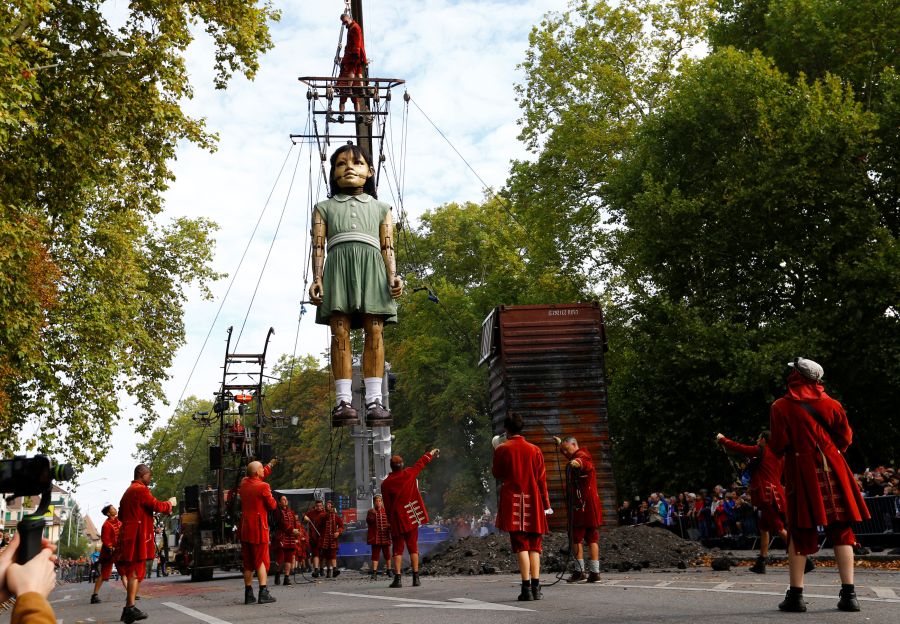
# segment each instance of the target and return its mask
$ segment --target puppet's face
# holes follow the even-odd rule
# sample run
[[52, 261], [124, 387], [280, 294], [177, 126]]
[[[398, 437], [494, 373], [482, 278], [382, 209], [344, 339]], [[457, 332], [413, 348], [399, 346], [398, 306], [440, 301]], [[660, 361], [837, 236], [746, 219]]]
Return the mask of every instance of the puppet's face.
[[334, 163], [333, 170], [333, 175], [336, 185], [342, 189], [354, 189], [361, 188], [365, 185], [366, 181], [374, 175], [374, 171], [364, 159], [355, 160], [352, 150], [346, 150], [338, 155]]

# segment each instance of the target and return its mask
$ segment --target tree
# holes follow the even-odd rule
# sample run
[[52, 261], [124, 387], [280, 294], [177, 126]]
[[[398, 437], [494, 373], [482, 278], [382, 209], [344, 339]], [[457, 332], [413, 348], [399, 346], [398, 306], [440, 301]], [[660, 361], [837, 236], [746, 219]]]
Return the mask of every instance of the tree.
[[[145, 434], [155, 419], [153, 405], [161, 396], [161, 382], [184, 335], [182, 312], [186, 286], [195, 281], [207, 295], [206, 285], [218, 276], [210, 270], [213, 224], [205, 219], [158, 222], [163, 193], [173, 178], [169, 165], [179, 141], [186, 140], [212, 150], [216, 138], [204, 129], [203, 121], [185, 116], [179, 103], [192, 95], [182, 54], [193, 39], [193, 24], [203, 24], [215, 43], [216, 86], [223, 89], [234, 71], [253, 78], [260, 54], [272, 46], [267, 23], [279, 17], [268, 2], [149, 0], [130, 3], [127, 21], [116, 29], [107, 22], [99, 0], [20, 0], [0, 7], [0, 65], [5, 79], [0, 94], [0, 377], [0, 446], [6, 453], [26, 446], [66, 458], [77, 466], [102, 460], [111, 428], [120, 418], [119, 395], [129, 394], [143, 412], [133, 423], [137, 432]], [[37, 433], [25, 440], [21, 432], [26, 424]]]
[[153, 471], [153, 482], [151, 489], [157, 499], [166, 500], [174, 495], [180, 501], [183, 496], [183, 486], [192, 485], [200, 485], [202, 489], [207, 484], [213, 483], [209, 469], [207, 450], [211, 436], [218, 436], [218, 426], [206, 427], [200, 425], [192, 417], [199, 412], [209, 412], [212, 416], [212, 402], [191, 396], [183, 400], [176, 408], [174, 413], [166, 425], [153, 430], [146, 442], [138, 443], [135, 455], [136, 461], [149, 465]]
[[67, 517], [61, 528], [61, 532], [59, 538], [59, 556], [64, 558], [77, 559], [88, 554], [89, 542], [84, 532], [84, 518], [79, 507], [75, 505]]

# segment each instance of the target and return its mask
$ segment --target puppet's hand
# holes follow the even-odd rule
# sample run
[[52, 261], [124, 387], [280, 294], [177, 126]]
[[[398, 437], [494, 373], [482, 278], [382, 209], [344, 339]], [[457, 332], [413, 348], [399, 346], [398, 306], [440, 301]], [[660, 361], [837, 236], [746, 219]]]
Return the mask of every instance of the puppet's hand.
[[394, 276], [393, 280], [390, 286], [391, 295], [393, 299], [398, 299], [402, 295], [404, 286], [403, 280], [398, 276]]
[[323, 287], [321, 279], [316, 279], [310, 287], [308, 291], [311, 303], [316, 306], [320, 306], [323, 302]]

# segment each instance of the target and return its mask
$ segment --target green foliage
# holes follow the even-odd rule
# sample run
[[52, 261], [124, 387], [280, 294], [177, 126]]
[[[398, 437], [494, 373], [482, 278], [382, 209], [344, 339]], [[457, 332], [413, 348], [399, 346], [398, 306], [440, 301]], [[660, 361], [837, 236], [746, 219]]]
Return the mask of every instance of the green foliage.
[[[19, 0], [0, 7], [0, 69], [5, 77], [0, 96], [0, 340], [0, 448], [5, 454], [22, 446], [63, 456], [77, 466], [98, 463], [106, 452], [111, 428], [120, 418], [119, 397], [130, 394], [143, 413], [133, 424], [137, 432], [145, 433], [154, 422], [153, 404], [161, 397], [161, 381], [184, 337], [182, 313], [186, 287], [193, 282], [207, 295], [206, 285], [218, 276], [209, 269], [214, 225], [205, 219], [159, 222], [163, 193], [173, 179], [169, 166], [179, 141], [186, 140], [212, 150], [215, 137], [205, 131], [203, 121], [185, 116], [179, 104], [192, 94], [182, 55], [193, 38], [192, 28], [202, 24], [216, 44], [216, 85], [222, 88], [235, 70], [252, 77], [258, 66], [258, 55], [271, 47], [267, 23], [279, 16], [267, 2], [145, 0], [130, 3], [127, 22], [115, 29], [105, 20], [99, 0], [57, 1]], [[22, 437], [25, 424], [35, 436]]]
[[180, 501], [183, 497], [183, 486], [198, 484], [201, 488], [213, 483], [208, 463], [208, 448], [211, 438], [217, 439], [219, 433], [217, 424], [209, 427], [201, 427], [192, 418], [198, 412], [208, 412], [212, 415], [212, 402], [191, 396], [181, 402], [166, 425], [158, 427], [152, 431], [147, 441], [138, 444], [135, 456], [139, 463], [147, 463], [153, 469], [153, 482], [150, 489], [158, 500], [166, 500], [174, 495]]
[[84, 533], [85, 521], [80, 509], [76, 504], [61, 528], [58, 545], [58, 555], [63, 558], [77, 559], [88, 554], [90, 545], [89, 541]]

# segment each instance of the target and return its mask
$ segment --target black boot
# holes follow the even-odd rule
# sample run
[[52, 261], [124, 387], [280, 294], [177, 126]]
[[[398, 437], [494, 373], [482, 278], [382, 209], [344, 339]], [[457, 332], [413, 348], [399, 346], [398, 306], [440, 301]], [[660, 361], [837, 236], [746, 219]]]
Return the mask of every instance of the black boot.
[[370, 580], [377, 580], [378, 573], [377, 570], [372, 570], [370, 573]]
[[600, 581], [600, 576], [599, 572], [589, 572], [587, 578], [587, 582], [590, 583], [595, 583]]
[[392, 583], [388, 586], [391, 588], [401, 588], [402, 586], [402, 579], [401, 574], [394, 573], [394, 577]]
[[842, 585], [839, 595], [839, 600], [837, 607], [839, 610], [849, 612], [856, 612], [860, 611], [860, 605], [855, 592], [855, 587], [852, 585]]
[[252, 586], [245, 586], [245, 604], [252, 604], [256, 603], [256, 598], [254, 594]]
[[274, 579], [274, 584], [276, 585], [280, 585], [281, 583], [281, 574], [280, 572], [276, 572]]
[[806, 612], [807, 608], [806, 603], [803, 598], [802, 592], [802, 588], [794, 588], [792, 587], [787, 590], [785, 598], [778, 606], [779, 610], [789, 612]]
[[313, 568], [311, 574], [312, 578], [319, 578], [320, 574], [319, 570], [315, 568]]
[[752, 565], [749, 569], [750, 572], [758, 574], [766, 574], [766, 558], [760, 555], [757, 558], [753, 566]]
[[816, 567], [814, 562], [809, 556], [808, 558], [807, 556], [804, 570], [804, 574], [807, 574], [813, 571]]
[[325, 573], [325, 578], [332, 578], [332, 569], [330, 568], [326, 568]]
[[568, 583], [577, 583], [582, 581], [586, 578], [582, 570], [574, 570], [570, 576], [566, 581]]
[[260, 604], [272, 603], [276, 602], [276, 599], [270, 595], [268, 590], [266, 586], [261, 586], [259, 590], [259, 595], [257, 603]]
[[126, 624], [133, 624], [133, 622], [145, 619], [148, 617], [146, 613], [134, 606], [124, 608], [122, 616], [122, 621]]
[[98, 595], [99, 594], [92, 594], [91, 596], [90, 603], [93, 604], [98, 604], [102, 602]]
[[532, 578], [530, 582], [530, 589], [532, 596], [534, 600], [542, 600], [542, 593], [540, 585], [540, 580]]
[[421, 583], [419, 578], [419, 574], [417, 571], [413, 571], [412, 574], [412, 586], [416, 587], [421, 586]]
[[285, 575], [283, 581], [283, 586], [287, 586], [294, 584], [292, 583], [290, 575]]
[[534, 599], [531, 591], [530, 582], [528, 581], [522, 581], [521, 592], [517, 599], [519, 601], [531, 601]]
[[336, 567], [332, 569], [332, 578], [337, 578], [340, 574], [341, 573], [339, 568]]

